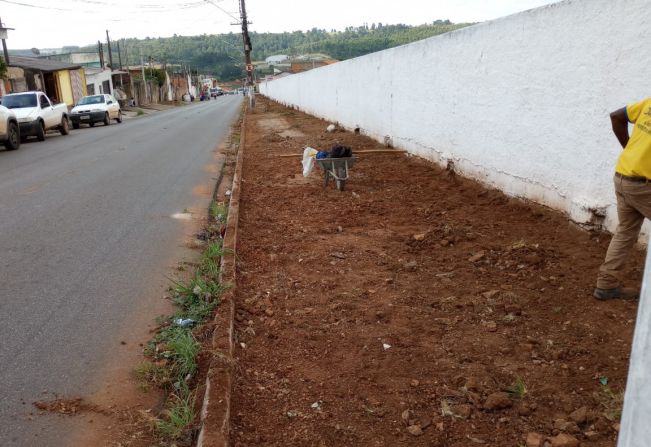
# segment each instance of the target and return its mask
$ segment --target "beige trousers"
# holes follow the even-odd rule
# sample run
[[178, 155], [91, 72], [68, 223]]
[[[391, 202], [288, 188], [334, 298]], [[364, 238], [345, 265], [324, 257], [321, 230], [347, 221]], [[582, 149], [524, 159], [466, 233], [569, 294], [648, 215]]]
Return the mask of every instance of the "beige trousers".
[[621, 274], [625, 263], [632, 253], [632, 249], [638, 239], [640, 230], [645, 217], [651, 219], [651, 183], [636, 182], [615, 176], [614, 181], [617, 200], [617, 207], [619, 223], [609, 245], [604, 262], [600, 268], [597, 283], [597, 288], [609, 289], [621, 286]]

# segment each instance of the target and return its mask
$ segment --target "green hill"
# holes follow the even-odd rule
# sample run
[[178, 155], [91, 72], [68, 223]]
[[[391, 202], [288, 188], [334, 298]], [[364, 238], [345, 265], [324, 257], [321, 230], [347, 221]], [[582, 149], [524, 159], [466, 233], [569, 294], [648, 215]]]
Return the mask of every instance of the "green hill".
[[[318, 53], [325, 54], [334, 59], [343, 60], [401, 45], [458, 29], [471, 24], [456, 24], [439, 20], [429, 24], [416, 26], [375, 24], [348, 28], [344, 31], [313, 29], [305, 32], [301, 31], [278, 33], [251, 33], [252, 55], [253, 60], [263, 60], [267, 57], [276, 54], [285, 54], [291, 56]], [[127, 39], [120, 41], [123, 63], [128, 58], [128, 64], [139, 64], [141, 52], [145, 63], [150, 58], [156, 62], [189, 66], [195, 71], [214, 75], [224, 82], [244, 77], [243, 66], [242, 39], [241, 34], [229, 33], [227, 34], [191, 36], [175, 36], [168, 38]], [[96, 46], [76, 48], [83, 51], [94, 51]], [[117, 49], [114, 44], [114, 62], [117, 62]], [[69, 51], [76, 47], [65, 47]]]

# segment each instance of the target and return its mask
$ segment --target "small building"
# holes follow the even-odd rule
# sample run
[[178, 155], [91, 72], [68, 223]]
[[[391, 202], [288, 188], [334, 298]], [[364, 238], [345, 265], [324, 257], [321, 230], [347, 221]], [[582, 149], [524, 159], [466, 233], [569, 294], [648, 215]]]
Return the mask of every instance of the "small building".
[[86, 78], [86, 86], [88, 95], [109, 94], [113, 93], [112, 71], [110, 69], [90, 68], [85, 68]]
[[84, 70], [79, 64], [73, 64], [43, 59], [20, 56], [12, 56], [9, 61], [6, 79], [2, 86], [3, 94], [35, 90], [43, 91], [55, 102], [65, 102], [68, 106], [72, 106], [82, 97], [86, 95], [86, 82]]
[[75, 52], [51, 54], [40, 56], [40, 58], [78, 65], [89, 68], [101, 68], [101, 64], [99, 55], [97, 51], [79, 51]]
[[284, 62], [288, 62], [289, 56], [285, 55], [273, 55], [266, 58], [265, 61], [268, 65], [274, 65], [279, 64]]

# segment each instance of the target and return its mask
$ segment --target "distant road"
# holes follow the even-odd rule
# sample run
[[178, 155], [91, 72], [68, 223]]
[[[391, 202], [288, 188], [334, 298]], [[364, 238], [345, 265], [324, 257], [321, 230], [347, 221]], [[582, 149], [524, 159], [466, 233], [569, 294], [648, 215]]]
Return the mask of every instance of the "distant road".
[[127, 323], [147, 327], [156, 315], [143, 315], [140, 321], [129, 320], [141, 310], [161, 300], [166, 275], [181, 251], [185, 223], [169, 216], [198, 204], [208, 207], [209, 197], [198, 198], [193, 188], [216, 177], [205, 167], [215, 162], [213, 150], [225, 137], [239, 110], [242, 96], [224, 96], [216, 100], [173, 109], [107, 126], [83, 127], [67, 136], [49, 135], [44, 143], [31, 140], [15, 152], [0, 150], [0, 446], [62, 446], [75, 419], [47, 416], [28, 419], [34, 401], [51, 398], [53, 392], [63, 396], [82, 396], [98, 391], [98, 374], [107, 367], [106, 361], [120, 345], [119, 334]]

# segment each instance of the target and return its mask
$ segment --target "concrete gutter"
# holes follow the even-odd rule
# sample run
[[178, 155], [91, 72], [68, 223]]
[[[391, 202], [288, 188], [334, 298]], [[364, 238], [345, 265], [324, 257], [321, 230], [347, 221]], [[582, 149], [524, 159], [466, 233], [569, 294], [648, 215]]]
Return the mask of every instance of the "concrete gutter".
[[236, 282], [236, 253], [243, 157], [245, 145], [246, 113], [245, 109], [232, 187], [223, 246], [221, 283], [229, 285], [229, 289], [223, 294], [214, 321], [214, 328], [212, 340], [212, 359], [206, 379], [204, 397], [201, 414], [201, 428], [196, 447], [228, 447], [230, 435], [230, 412], [234, 362], [233, 358], [234, 348], [233, 344]]

